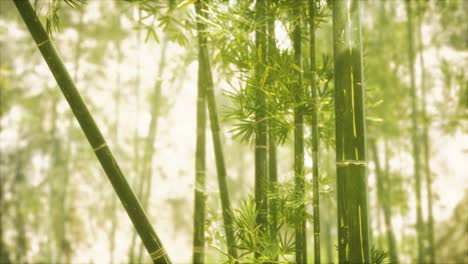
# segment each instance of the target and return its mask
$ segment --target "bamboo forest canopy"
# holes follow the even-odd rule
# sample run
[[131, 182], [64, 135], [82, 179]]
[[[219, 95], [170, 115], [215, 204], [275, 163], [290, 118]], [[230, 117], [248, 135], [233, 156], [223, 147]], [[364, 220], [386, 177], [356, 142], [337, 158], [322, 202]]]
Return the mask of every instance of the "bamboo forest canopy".
[[0, 263], [455, 263], [467, 263], [468, 181], [467, 175], [468, 131], [468, 0], [277, 0], [0, 0]]

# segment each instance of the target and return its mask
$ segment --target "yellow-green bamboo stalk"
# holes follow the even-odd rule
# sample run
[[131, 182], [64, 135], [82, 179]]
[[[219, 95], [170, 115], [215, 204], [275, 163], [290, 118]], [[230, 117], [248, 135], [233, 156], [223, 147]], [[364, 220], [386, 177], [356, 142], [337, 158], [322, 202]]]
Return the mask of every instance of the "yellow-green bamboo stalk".
[[[215, 156], [219, 190], [220, 194], [223, 218], [228, 252], [232, 260], [237, 260], [237, 254], [233, 226], [233, 218], [231, 208], [227, 178], [227, 174], [221, 140], [221, 135], [214, 90], [213, 80], [207, 45], [207, 39], [205, 30], [198, 31], [199, 37], [199, 67], [201, 67], [203, 72], [203, 84], [205, 85], [206, 97], [210, 121], [211, 131]], [[205, 12], [200, 12], [203, 10], [198, 10], [200, 16], [206, 18]]]
[[416, 210], [416, 221], [417, 243], [417, 259], [418, 263], [423, 263], [425, 254], [424, 252], [423, 233], [423, 224], [421, 198], [420, 152], [419, 145], [419, 137], [418, 114], [417, 95], [415, 81], [414, 63], [415, 59], [413, 25], [413, 20], [412, 1], [406, 0], [407, 21], [408, 39], [408, 56], [409, 60], [408, 62], [410, 77], [411, 108], [412, 138], [414, 175], [415, 179]]
[[338, 251], [340, 263], [371, 263], [367, 192], [367, 165], [365, 139], [366, 141], [365, 126], [363, 72], [360, 15], [360, 0], [334, 0], [333, 5], [334, 59], [335, 103], [336, 149], [337, 189], [338, 231]]
[[17, 0], [13, 0], [22, 18], [26, 25], [58, 84], [70, 107], [106, 174], [143, 242], [154, 263], [170, 263], [170, 260], [161, 242], [150, 223], [139, 202], [128, 183], [105, 140], [77, 89], [62, 61], [29, 1]]
[[[294, 164], [295, 186], [297, 197], [301, 202], [305, 200], [305, 186], [304, 163], [304, 90], [302, 85], [303, 77], [301, 71], [297, 70], [296, 73], [296, 78], [297, 82], [294, 86], [295, 105], [294, 110]], [[306, 219], [305, 204], [301, 204], [298, 209], [298, 219], [295, 230], [296, 252], [296, 263], [307, 263], [307, 247], [306, 224]], [[301, 4], [296, 3], [294, 7], [293, 15], [297, 16], [294, 22], [295, 24], [293, 32], [294, 63], [302, 70], [302, 47], [301, 49], [302, 36], [301, 23], [302, 25], [301, 8]]]
[[[192, 263], [196, 264], [200, 264], [204, 263], [205, 251], [205, 202], [206, 196], [205, 192], [206, 184], [206, 88], [204, 84], [205, 75], [203, 67], [198, 67], [198, 76], [197, 115], [196, 144], [195, 155], [195, 177], [194, 200], [194, 223], [192, 257]], [[198, 40], [199, 46], [199, 50], [198, 59], [200, 63], [202, 59], [201, 45], [205, 42], [201, 33], [205, 28], [204, 24], [197, 19]], [[195, 5], [196, 13], [200, 16], [204, 5], [200, 0]]]
[[309, 47], [311, 82], [310, 86], [312, 99], [312, 125], [311, 129], [312, 133], [312, 150], [313, 172], [313, 212], [314, 224], [313, 222], [314, 230], [314, 263], [319, 264], [321, 259], [320, 254], [320, 219], [319, 196], [319, 177], [318, 154], [319, 141], [318, 124], [317, 115], [318, 117], [318, 103], [316, 81], [315, 77], [316, 75], [315, 46], [315, 14], [317, 1], [313, 0], [309, 0]]

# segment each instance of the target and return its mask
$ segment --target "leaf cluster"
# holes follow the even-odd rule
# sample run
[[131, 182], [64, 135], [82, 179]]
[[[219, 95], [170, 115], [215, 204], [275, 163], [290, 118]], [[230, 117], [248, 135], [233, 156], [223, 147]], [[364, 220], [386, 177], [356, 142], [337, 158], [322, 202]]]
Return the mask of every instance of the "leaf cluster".
[[[60, 15], [59, 17], [59, 12], [63, 2], [67, 5], [72, 8], [80, 8], [81, 6], [86, 4], [86, 0], [42, 0], [48, 2], [43, 5], [47, 5], [47, 12], [45, 18], [46, 30], [51, 37], [54, 32], [60, 32], [61, 24]], [[34, 6], [37, 11], [39, 6], [41, 5], [40, 0], [34, 0]]]
[[263, 262], [276, 263], [276, 259], [279, 257], [286, 259], [288, 254], [293, 254], [295, 249], [294, 232], [292, 228], [286, 228], [287, 224], [283, 221], [279, 221], [275, 231], [271, 233], [263, 230], [261, 226], [256, 224], [257, 211], [254, 199], [250, 196], [247, 200], [242, 202], [239, 208], [234, 209], [234, 223], [237, 247], [241, 253], [238, 259], [239, 263], [250, 263], [255, 262], [254, 255], [258, 255], [257, 261]]

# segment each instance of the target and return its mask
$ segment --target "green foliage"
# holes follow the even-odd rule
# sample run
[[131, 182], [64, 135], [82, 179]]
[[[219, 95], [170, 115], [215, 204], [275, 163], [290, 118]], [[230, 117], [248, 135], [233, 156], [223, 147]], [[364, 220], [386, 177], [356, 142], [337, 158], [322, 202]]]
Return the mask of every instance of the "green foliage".
[[242, 202], [239, 208], [234, 209], [234, 218], [236, 238], [237, 247], [241, 253], [238, 260], [241, 263], [250, 263], [254, 262], [254, 255], [258, 255], [257, 261], [263, 262], [276, 263], [276, 259], [280, 257], [280, 263], [287, 262], [288, 255], [293, 254], [295, 250], [294, 233], [292, 228], [294, 224], [290, 222], [286, 222], [284, 217], [279, 220], [275, 233], [264, 232], [256, 222], [257, 210], [253, 198], [249, 197], [248, 199]]
[[159, 44], [161, 31], [164, 32], [164, 37], [171, 41], [173, 41], [184, 47], [188, 45], [189, 41], [188, 36], [189, 36], [188, 32], [195, 27], [192, 19], [189, 18], [189, 14], [185, 8], [176, 8], [174, 1], [161, 1], [139, 0], [134, 1], [129, 1], [138, 8], [139, 15], [136, 22], [137, 26], [134, 28], [137, 30], [146, 30], [145, 38], [145, 42], [152, 40]]
[[371, 250], [371, 255], [372, 263], [379, 264], [388, 263], [384, 261], [389, 257], [389, 253], [388, 250], [382, 249], [378, 249], [373, 246]]
[[[468, 89], [466, 85], [468, 82], [468, 75], [462, 65], [458, 65], [450, 62], [442, 58], [440, 66], [440, 72], [442, 76], [443, 85], [444, 89], [442, 91], [443, 95], [443, 99], [436, 102], [439, 115], [434, 118], [436, 120], [424, 120], [427, 122], [436, 121], [444, 132], [448, 134], [453, 134], [459, 130], [466, 132], [468, 128], [466, 121], [468, 117]], [[451, 107], [446, 107], [446, 103], [450, 103]]]
[[[46, 30], [51, 37], [54, 32], [60, 32], [61, 26], [61, 22], [59, 14], [61, 7], [62, 3], [66, 4], [72, 8], [79, 8], [86, 4], [87, 0], [35, 0], [34, 3], [35, 10], [38, 10], [38, 6], [43, 5], [47, 5], [47, 13], [45, 17]], [[43, 1], [48, 3], [39, 3]]]

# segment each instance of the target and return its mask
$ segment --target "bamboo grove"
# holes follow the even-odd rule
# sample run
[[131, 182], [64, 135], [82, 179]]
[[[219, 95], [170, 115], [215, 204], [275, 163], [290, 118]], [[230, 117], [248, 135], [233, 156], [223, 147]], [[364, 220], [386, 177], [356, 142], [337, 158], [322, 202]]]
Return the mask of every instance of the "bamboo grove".
[[73, 0], [9, 0], [1, 2], [0, 32], [5, 33], [0, 40], [0, 144], [1, 158], [0, 219], [0, 263], [421, 263], [466, 262], [466, 236], [460, 227], [468, 221], [464, 205], [468, 200], [463, 154], [467, 149], [468, 96], [466, 92], [468, 51], [466, 35], [468, 4], [462, 0], [427, 1], [419, 0], [372, 1], [352, 0], [231, 0], [133, 0], [111, 1]]

